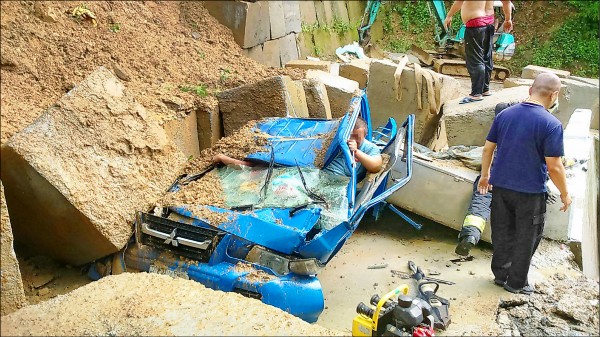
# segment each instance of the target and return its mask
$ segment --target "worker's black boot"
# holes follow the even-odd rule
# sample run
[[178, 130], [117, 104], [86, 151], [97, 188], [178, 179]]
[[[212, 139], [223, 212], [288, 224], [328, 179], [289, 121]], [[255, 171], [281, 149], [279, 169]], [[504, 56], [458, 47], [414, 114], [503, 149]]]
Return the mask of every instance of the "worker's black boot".
[[471, 249], [476, 245], [477, 241], [475, 237], [469, 235], [462, 238], [458, 244], [455, 250], [455, 253], [462, 256], [468, 256], [470, 252]]

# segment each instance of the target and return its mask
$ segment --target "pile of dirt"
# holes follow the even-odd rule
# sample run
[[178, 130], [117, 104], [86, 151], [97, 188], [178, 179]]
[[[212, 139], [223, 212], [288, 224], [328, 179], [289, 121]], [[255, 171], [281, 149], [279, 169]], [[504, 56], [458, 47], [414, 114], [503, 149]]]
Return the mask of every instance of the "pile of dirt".
[[598, 283], [582, 275], [576, 278], [568, 277], [562, 273], [556, 273], [546, 280], [536, 285], [536, 292], [530, 296], [524, 295], [515, 295], [501, 299], [499, 304], [497, 322], [505, 334], [516, 336], [574, 336], [599, 335], [599, 298]]
[[99, 66], [103, 65], [112, 70], [122, 79], [129, 82], [125, 85], [144, 107], [160, 115], [163, 120], [178, 118], [215, 94], [223, 90], [282, 74], [298, 79], [304, 77], [301, 70], [268, 68], [244, 56], [241, 48], [235, 43], [230, 30], [211, 17], [200, 2], [173, 2], [169, 1], [119, 2], [100, 1], [87, 3], [87, 7], [96, 18], [95, 26], [88, 20], [77, 19], [71, 13], [82, 2], [46, 2], [21, 1], [17, 2], [2, 2], [1, 33], [1, 143], [32, 122], [47, 108]]
[[162, 275], [142, 273], [135, 274], [127, 273], [119, 275], [107, 277], [78, 289], [66, 295], [62, 295], [40, 304], [29, 306], [1, 318], [1, 335], [99, 335], [104, 336], [133, 335], [238, 335], [272, 335], [276, 336], [291, 335], [343, 335], [338, 331], [330, 330], [317, 325], [312, 325], [279, 309], [235, 293], [211, 290], [196, 282]]

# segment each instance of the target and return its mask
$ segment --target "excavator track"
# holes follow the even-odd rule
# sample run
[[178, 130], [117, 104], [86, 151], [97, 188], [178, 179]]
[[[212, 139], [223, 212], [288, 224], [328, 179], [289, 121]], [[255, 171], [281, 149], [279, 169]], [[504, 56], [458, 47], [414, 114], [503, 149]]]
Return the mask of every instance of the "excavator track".
[[[469, 76], [466, 66], [466, 62], [464, 60], [454, 59], [433, 59], [433, 68], [436, 72], [447, 75], [456, 76]], [[494, 65], [491, 76], [491, 79], [497, 81], [503, 81], [509, 77], [510, 73], [509, 69], [505, 67]]]
[[[424, 50], [413, 44], [410, 49], [410, 53], [417, 57], [424, 66], [432, 66], [434, 71], [442, 74], [454, 76], [463, 76], [468, 77], [469, 75], [465, 61], [449, 51], [442, 53], [431, 50]], [[503, 81], [510, 76], [510, 72], [508, 68], [496, 65], [495, 64], [491, 76], [492, 80], [497, 81]]]

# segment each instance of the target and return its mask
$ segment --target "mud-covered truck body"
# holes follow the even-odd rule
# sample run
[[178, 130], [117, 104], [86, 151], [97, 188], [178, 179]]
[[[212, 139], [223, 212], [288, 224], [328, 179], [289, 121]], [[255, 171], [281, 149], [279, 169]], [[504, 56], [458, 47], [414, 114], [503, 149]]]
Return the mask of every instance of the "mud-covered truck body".
[[[340, 249], [355, 230], [366, 211], [383, 201], [392, 193], [406, 184], [411, 177], [413, 130], [414, 116], [410, 115], [399, 128], [391, 118], [385, 126], [375, 129], [371, 129], [368, 102], [364, 94], [352, 101], [350, 110], [343, 118], [335, 120], [290, 118], [266, 118], [256, 124], [256, 129], [269, 135], [264, 151], [250, 154], [245, 160], [264, 163], [260, 167], [242, 168], [221, 167], [212, 168], [221, 180], [225, 197], [225, 205], [221, 206], [184, 204], [156, 209], [152, 213], [138, 212], [135, 224], [135, 237], [125, 250], [124, 258], [127, 268], [172, 275], [192, 279], [214, 289], [237, 292], [282, 309], [309, 322], [315, 322], [324, 308], [324, 297], [317, 275]], [[367, 139], [376, 144], [386, 158], [382, 170], [365, 178], [356, 176], [350, 151], [347, 143], [358, 116], [362, 117], [368, 124]], [[344, 154], [345, 163], [352, 173], [350, 177], [333, 175], [318, 168], [319, 150], [324, 152], [322, 167], [326, 167], [340, 151]], [[192, 181], [199, 179], [210, 172], [190, 172], [175, 181], [169, 191], [176, 191]], [[404, 167], [405, 176], [391, 178], [390, 173], [393, 165]], [[358, 189], [356, 184], [362, 179], [362, 183]]]

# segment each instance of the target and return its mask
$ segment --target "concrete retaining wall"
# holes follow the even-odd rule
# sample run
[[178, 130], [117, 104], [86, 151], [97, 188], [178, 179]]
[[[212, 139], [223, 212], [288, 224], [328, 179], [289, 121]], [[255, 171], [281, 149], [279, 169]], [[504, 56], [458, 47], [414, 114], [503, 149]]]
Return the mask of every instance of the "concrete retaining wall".
[[235, 41], [243, 48], [247, 56], [264, 65], [275, 67], [282, 67], [290, 60], [299, 58], [299, 51], [297, 41], [301, 28], [300, 1], [279, 1], [258, 1], [254, 2], [236, 1], [205, 1], [204, 5], [212, 16], [232, 31]]
[[[359, 1], [285, 0], [251, 2], [239, 1], [205, 1], [204, 5], [208, 10], [219, 22], [232, 30], [235, 40], [245, 50], [246, 55], [260, 63], [270, 66], [279, 67], [284, 66], [291, 55], [304, 60], [308, 56], [316, 57], [335, 56], [335, 49], [358, 40], [358, 28], [368, 1]], [[383, 20], [376, 20], [371, 29], [371, 38], [374, 42], [383, 38]]]

